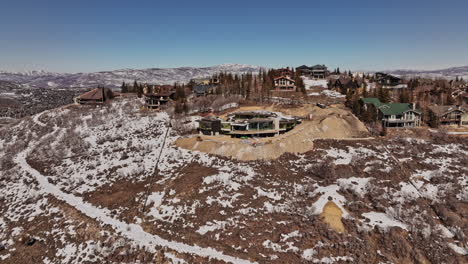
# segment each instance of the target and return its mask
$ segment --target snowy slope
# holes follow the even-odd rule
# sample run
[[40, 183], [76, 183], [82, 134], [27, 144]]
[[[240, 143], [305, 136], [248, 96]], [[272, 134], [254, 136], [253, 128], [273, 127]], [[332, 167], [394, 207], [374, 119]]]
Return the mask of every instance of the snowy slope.
[[98, 85], [103, 85], [110, 88], [120, 87], [123, 82], [133, 83], [135, 81], [146, 83], [169, 84], [187, 82], [193, 78], [210, 76], [216, 73], [224, 72], [228, 72], [236, 74], [247, 73], [257, 73], [263, 67], [240, 64], [225, 64], [217, 66], [203, 67], [158, 68], [138, 69], [126, 69], [88, 73], [54, 73], [42, 71], [37, 71], [18, 73], [0, 71], [0, 80], [11, 81], [31, 87], [56, 87], [60, 88], [81, 87], [94, 87]]
[[457, 77], [461, 77], [468, 80], [468, 66], [462, 66], [460, 67], [453, 67], [444, 69], [432, 70], [402, 70], [404, 69], [396, 70], [389, 70], [384, 72], [399, 76], [415, 77], [416, 76], [431, 78], [435, 78], [454, 79]]

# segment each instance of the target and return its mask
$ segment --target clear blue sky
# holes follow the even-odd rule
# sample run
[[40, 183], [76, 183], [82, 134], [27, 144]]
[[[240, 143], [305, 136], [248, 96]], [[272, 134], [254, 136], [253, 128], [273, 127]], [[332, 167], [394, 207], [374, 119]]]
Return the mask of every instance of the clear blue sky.
[[452, 66], [468, 65], [468, 1], [413, 0], [375, 1], [352, 0], [342, 1], [314, 1], [310, 0], [270, 1], [239, 0], [195, 1], [128, 1], [114, 0], [46, 1], [0, 0], [0, 70], [18, 71], [38, 69], [62, 72], [86, 72], [127, 68], [198, 66], [208, 66], [226, 63], [237, 63], [270, 66], [296, 66], [304, 64], [326, 64], [331, 68], [339, 66], [343, 69], [385, 69], [406, 68], [433, 69]]

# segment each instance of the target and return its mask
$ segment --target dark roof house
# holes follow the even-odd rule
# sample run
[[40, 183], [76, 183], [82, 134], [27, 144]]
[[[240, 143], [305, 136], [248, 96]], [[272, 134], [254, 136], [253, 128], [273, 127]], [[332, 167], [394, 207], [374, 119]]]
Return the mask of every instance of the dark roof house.
[[111, 99], [115, 96], [114, 95], [111, 89], [107, 88], [99, 87], [85, 93], [75, 98], [75, 102], [79, 104], [102, 104], [106, 102], [107, 100]]
[[326, 66], [317, 64], [318, 65], [311, 66], [311, 67], [304, 65], [300, 66], [296, 68], [296, 71], [300, 72], [301, 75], [306, 76], [310, 76], [317, 79], [322, 79], [329, 75], [329, 72]]
[[205, 96], [210, 93], [212, 92], [212, 90], [217, 86], [213, 85], [194, 85], [193, 87], [193, 91], [196, 96]]
[[445, 125], [457, 125], [459, 126], [464, 125], [468, 125], [468, 108], [463, 106], [457, 105], [458, 106], [452, 105], [430, 105], [428, 108], [431, 113], [429, 123], [434, 126]]

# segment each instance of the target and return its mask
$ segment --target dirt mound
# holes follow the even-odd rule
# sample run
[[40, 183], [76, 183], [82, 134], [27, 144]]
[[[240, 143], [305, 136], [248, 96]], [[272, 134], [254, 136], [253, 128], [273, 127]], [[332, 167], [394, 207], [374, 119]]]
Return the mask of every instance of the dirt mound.
[[332, 229], [342, 234], [345, 230], [344, 226], [341, 220], [342, 215], [342, 211], [341, 210], [334, 202], [330, 201], [326, 203], [320, 216], [324, 222], [328, 224]]
[[339, 106], [334, 106], [323, 109], [312, 105], [305, 105], [300, 107], [290, 108], [271, 106], [262, 108], [258, 106], [241, 108], [238, 110], [257, 110], [280, 111], [286, 115], [305, 116], [310, 117], [310, 120], [305, 120], [294, 129], [286, 133], [275, 137], [265, 138], [242, 139], [232, 138], [224, 135], [216, 136], [194, 136], [181, 138], [176, 141], [176, 145], [183, 148], [243, 160], [261, 160], [276, 159], [286, 152], [291, 153], [303, 153], [312, 149], [314, 139], [345, 139], [365, 137], [369, 135], [365, 126], [353, 115], [346, 109]]

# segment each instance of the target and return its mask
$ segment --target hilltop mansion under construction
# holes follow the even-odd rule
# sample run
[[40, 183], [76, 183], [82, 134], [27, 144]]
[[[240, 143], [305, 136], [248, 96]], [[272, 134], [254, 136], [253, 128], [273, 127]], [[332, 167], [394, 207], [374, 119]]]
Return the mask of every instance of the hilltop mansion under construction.
[[198, 121], [199, 125], [198, 131], [202, 134], [207, 135], [217, 135], [222, 134], [231, 135], [231, 137], [269, 137], [278, 135], [286, 132], [292, 129], [302, 121], [299, 118], [282, 115], [279, 113], [264, 111], [242, 111], [240, 112], [235, 112], [228, 115], [226, 120], [223, 120], [217, 117], [209, 116], [211, 117], [206, 117]]

